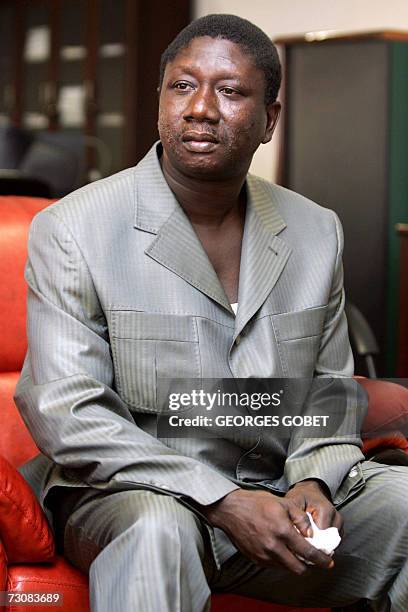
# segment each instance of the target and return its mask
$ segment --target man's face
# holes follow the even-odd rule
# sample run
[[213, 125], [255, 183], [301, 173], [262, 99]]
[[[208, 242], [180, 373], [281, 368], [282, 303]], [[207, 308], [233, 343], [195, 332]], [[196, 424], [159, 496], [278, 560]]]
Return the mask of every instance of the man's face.
[[223, 179], [246, 174], [253, 155], [260, 144], [270, 141], [279, 113], [279, 103], [265, 106], [265, 80], [263, 72], [256, 67], [252, 58], [239, 45], [228, 40], [204, 36], [193, 39], [189, 45], [180, 51], [173, 61], [167, 64], [161, 89], [158, 126], [166, 163], [185, 176], [212, 179]]

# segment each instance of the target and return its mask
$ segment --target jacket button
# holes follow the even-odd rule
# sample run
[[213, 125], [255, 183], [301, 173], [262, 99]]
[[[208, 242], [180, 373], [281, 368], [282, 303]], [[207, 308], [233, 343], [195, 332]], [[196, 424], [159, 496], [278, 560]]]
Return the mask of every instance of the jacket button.
[[261, 458], [263, 454], [252, 452], [248, 454], [247, 457], [252, 460], [257, 460]]
[[356, 468], [352, 468], [350, 472], [349, 473], [349, 477], [353, 477], [352, 478], [357, 476], [358, 474], [358, 470]]

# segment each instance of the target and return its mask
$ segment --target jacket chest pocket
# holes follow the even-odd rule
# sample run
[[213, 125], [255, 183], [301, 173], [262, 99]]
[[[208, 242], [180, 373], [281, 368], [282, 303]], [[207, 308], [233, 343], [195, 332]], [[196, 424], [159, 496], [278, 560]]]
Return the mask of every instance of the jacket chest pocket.
[[111, 316], [111, 341], [115, 373], [116, 389], [123, 400], [133, 408], [142, 411], [157, 411], [157, 387], [158, 379], [193, 378], [200, 378], [201, 370], [197, 328], [194, 317], [183, 315], [169, 315], [132, 311], [112, 311]]
[[323, 329], [326, 311], [326, 306], [322, 306], [298, 311], [271, 315], [271, 319], [278, 345], [282, 366], [285, 376], [292, 377], [310, 377], [314, 374]]

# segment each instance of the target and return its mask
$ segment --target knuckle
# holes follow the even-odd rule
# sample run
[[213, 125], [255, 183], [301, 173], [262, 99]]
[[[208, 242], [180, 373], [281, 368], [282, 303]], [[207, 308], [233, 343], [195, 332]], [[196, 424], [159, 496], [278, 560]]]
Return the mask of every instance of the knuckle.
[[276, 551], [278, 548], [278, 542], [277, 538], [273, 537], [270, 537], [264, 544], [263, 548], [263, 552], [269, 557], [276, 555]]
[[297, 527], [302, 529], [307, 528], [310, 526], [310, 521], [306, 518], [302, 517], [297, 520], [296, 521], [296, 525]]
[[275, 535], [277, 534], [282, 538], [286, 538], [289, 534], [293, 534], [294, 528], [293, 519], [289, 517], [291, 516], [287, 516], [283, 518], [275, 525], [274, 529]]
[[275, 535], [278, 539], [282, 540], [286, 540], [289, 536], [289, 534], [292, 530], [289, 531], [289, 529], [287, 525], [281, 525], [275, 529]]

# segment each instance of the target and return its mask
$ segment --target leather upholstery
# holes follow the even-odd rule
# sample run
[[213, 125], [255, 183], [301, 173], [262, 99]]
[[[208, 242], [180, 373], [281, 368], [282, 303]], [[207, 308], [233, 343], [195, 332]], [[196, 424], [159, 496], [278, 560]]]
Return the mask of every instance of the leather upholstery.
[[26, 314], [26, 287], [23, 274], [27, 252], [27, 238], [29, 226], [33, 215], [51, 202], [45, 199], [9, 196], [0, 196], [0, 203], [0, 277], [3, 283], [3, 291], [0, 291], [0, 330], [1, 334], [0, 351], [0, 372], [18, 371], [21, 369], [26, 350], [25, 318]]
[[61, 593], [63, 600], [63, 605], [59, 607], [41, 606], [19, 606], [8, 608], [17, 612], [50, 612], [50, 610], [57, 610], [61, 612], [89, 612], [88, 591], [88, 579], [65, 561], [62, 557], [57, 557], [53, 565], [14, 565], [8, 567], [8, 590], [20, 593], [40, 592], [49, 593]]
[[11, 464], [16, 468], [24, 463], [33, 457], [38, 453], [38, 449], [25, 426], [21, 417], [14, 404], [13, 397], [14, 392], [19, 376], [19, 372], [0, 372], [0, 403], [3, 425], [0, 437], [0, 455], [6, 457]]
[[33, 563], [40, 562], [51, 562], [54, 557], [54, 538], [45, 516], [33, 492], [23, 478], [4, 457], [0, 457], [0, 536], [6, 552], [8, 563], [29, 562]]
[[7, 558], [4, 547], [1, 541], [0, 542], [0, 591], [4, 591], [6, 589], [7, 579]]
[[363, 425], [364, 434], [363, 439], [363, 452], [366, 454], [373, 450], [381, 447], [398, 448], [408, 453], [408, 442], [407, 438], [408, 428], [408, 389], [392, 382], [382, 381], [380, 385], [377, 380], [369, 379], [359, 379], [360, 383], [368, 393], [370, 409], [365, 418]]

